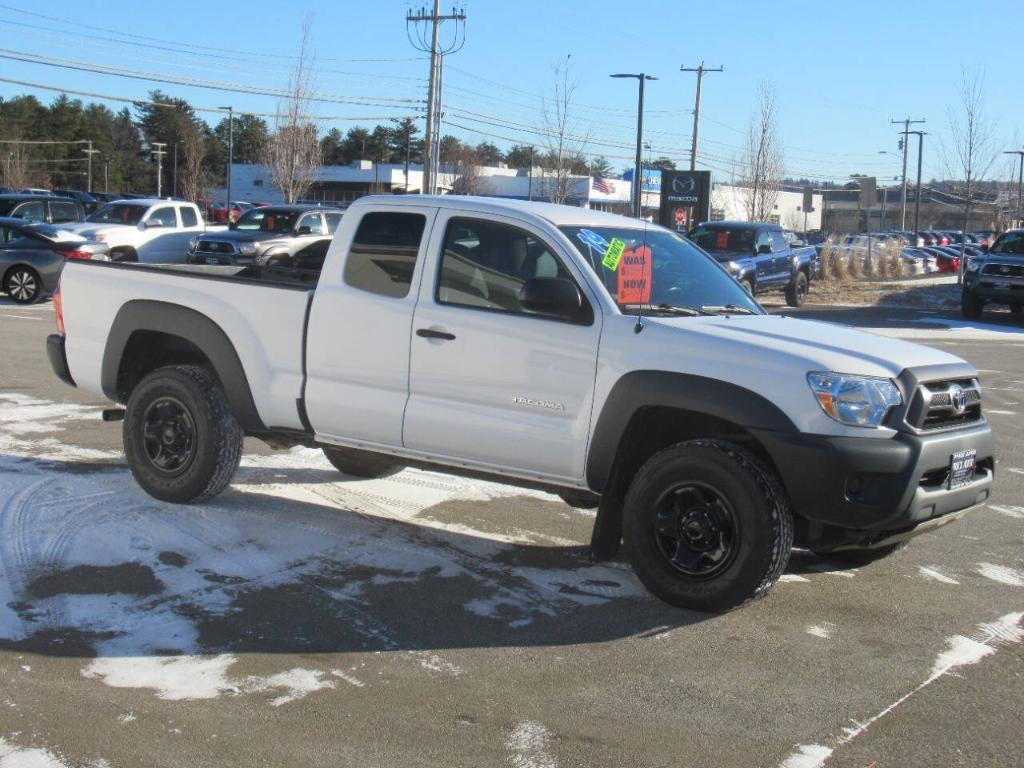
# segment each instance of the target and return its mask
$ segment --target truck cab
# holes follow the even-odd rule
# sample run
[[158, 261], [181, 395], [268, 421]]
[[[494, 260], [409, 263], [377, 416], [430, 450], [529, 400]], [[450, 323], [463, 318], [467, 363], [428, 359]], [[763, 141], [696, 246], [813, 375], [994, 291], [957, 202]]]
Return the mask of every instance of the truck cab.
[[205, 230], [205, 225], [196, 204], [178, 200], [153, 198], [114, 200], [104, 205], [88, 216], [85, 221], [69, 228], [85, 237], [105, 243], [110, 247], [111, 260], [118, 261], [153, 263], [182, 263], [186, 261], [189, 239]]

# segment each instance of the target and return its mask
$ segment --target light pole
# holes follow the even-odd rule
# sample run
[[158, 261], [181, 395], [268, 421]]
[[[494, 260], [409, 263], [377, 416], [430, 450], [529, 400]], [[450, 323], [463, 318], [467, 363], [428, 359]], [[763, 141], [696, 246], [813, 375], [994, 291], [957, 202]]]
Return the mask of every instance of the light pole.
[[231, 191], [233, 155], [233, 106], [221, 107], [219, 109], [225, 109], [229, 112], [228, 139], [228, 157], [226, 177], [226, 203], [225, 207], [227, 220], [230, 225], [231, 221]]
[[166, 142], [151, 142], [151, 147], [156, 148], [152, 150], [152, 155], [156, 157], [157, 163], [157, 198], [161, 197], [162, 191], [162, 161], [163, 157], [166, 153], [163, 148], [166, 146]]
[[[923, 138], [926, 132], [922, 131], [909, 131], [918, 136], [918, 158], [915, 194], [914, 221], [914, 236], [916, 237], [919, 230], [919, 217], [921, 193], [922, 160], [923, 152]], [[962, 237], [962, 242], [966, 239]]]
[[91, 193], [93, 182], [92, 167], [93, 155], [99, 153], [100, 150], [93, 149], [92, 140], [86, 140], [88, 148], [81, 150], [86, 154], [88, 158], [87, 187], [86, 191]]
[[1021, 226], [1024, 221], [1024, 209], [1022, 209], [1022, 190], [1024, 190], [1024, 150], [1003, 151], [1003, 154], [1014, 154], [1019, 156], [1020, 160], [1020, 165], [1018, 181], [1017, 212], [1017, 227]]
[[623, 73], [609, 75], [613, 78], [636, 78], [639, 82], [638, 111], [637, 133], [635, 167], [633, 183], [633, 215], [637, 218], [641, 218], [641, 191], [643, 132], [643, 110], [645, 81], [659, 79], [644, 73], [633, 74]]

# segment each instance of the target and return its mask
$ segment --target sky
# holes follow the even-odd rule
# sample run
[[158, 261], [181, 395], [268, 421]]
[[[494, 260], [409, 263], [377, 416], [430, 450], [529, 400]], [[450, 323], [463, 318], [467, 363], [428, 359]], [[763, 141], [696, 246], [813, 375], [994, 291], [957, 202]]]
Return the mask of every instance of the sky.
[[[1017, 44], [1000, 45], [1001, 29], [1019, 30], [1024, 17], [1021, 0], [901, 2], [729, 2], [562, 0], [458, 0], [467, 17], [463, 46], [446, 58], [444, 78], [445, 131], [472, 142], [543, 144], [542, 99], [551, 97], [556, 63], [566, 61], [576, 87], [571, 115], [576, 133], [589, 137], [585, 153], [606, 156], [617, 171], [630, 167], [636, 144], [637, 82], [608, 78], [615, 72], [648, 73], [660, 78], [646, 85], [644, 139], [652, 146], [644, 155], [672, 157], [682, 168], [688, 164], [696, 77], [679, 67], [725, 67], [704, 77], [697, 167], [710, 168], [716, 180], [727, 181], [741, 149], [762, 81], [774, 88], [787, 175], [840, 182], [859, 172], [888, 180], [901, 174], [896, 118], [924, 119], [924, 179], [948, 177], [949, 110], [958, 104], [957, 88], [964, 66], [982, 73], [995, 150], [1019, 149], [1024, 142], [1024, 99], [1020, 99], [1021, 60]], [[321, 130], [375, 125], [390, 116], [423, 115], [429, 62], [407, 37], [405, 16], [430, 0], [352, 0], [140, 3], [136, 0], [53, 0], [45, 4], [0, 0], [0, 97], [30, 93], [49, 103], [57, 94], [38, 85], [130, 100], [156, 89], [204, 108], [232, 105], [236, 110], [272, 114], [295, 60], [305, 14], [312, 14], [311, 48], [316, 56]], [[990, 176], [1015, 179], [1011, 156], [1000, 156]], [[79, 95], [118, 110], [124, 102]], [[916, 166], [916, 141], [912, 137], [908, 174]], [[222, 118], [215, 111], [199, 114], [213, 124]], [[442, 30], [442, 45], [449, 42], [454, 24]], [[452, 0], [442, 0], [442, 12], [451, 12]]]

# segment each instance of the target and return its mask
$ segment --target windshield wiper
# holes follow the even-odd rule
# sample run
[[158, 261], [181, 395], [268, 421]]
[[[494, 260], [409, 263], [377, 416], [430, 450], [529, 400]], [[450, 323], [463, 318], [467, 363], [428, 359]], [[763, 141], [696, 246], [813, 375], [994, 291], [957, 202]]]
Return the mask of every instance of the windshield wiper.
[[745, 307], [741, 307], [734, 304], [729, 304], [725, 305], [702, 305], [700, 309], [708, 313], [716, 313], [751, 314], [751, 315], [756, 313], [752, 310]]
[[697, 316], [711, 314], [702, 308], [676, 306], [663, 303], [662, 304], [654, 305], [635, 303], [621, 305], [625, 309], [635, 309], [650, 314], [656, 314], [660, 313], [667, 314], [685, 316]]

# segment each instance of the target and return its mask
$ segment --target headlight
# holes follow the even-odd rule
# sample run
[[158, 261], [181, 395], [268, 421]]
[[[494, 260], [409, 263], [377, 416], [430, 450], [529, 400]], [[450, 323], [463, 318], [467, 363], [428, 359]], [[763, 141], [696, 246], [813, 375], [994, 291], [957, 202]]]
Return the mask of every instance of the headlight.
[[826, 372], [813, 372], [808, 374], [807, 380], [821, 407], [831, 418], [846, 425], [862, 427], [878, 427], [891, 408], [902, 403], [900, 391], [892, 380]]
[[969, 259], [966, 265], [965, 269], [970, 272], [976, 272], [981, 268], [982, 264], [980, 260], [973, 259]]
[[238, 246], [238, 252], [243, 255], [252, 255], [256, 253], [258, 249], [256, 245], [252, 243], [243, 243]]
[[188, 247], [190, 251], [195, 251], [197, 247], [199, 240], [198, 236], [195, 236], [190, 239], [188, 243]]
[[736, 273], [740, 272], [740, 266], [737, 262], [733, 261], [729, 261], [726, 265], [727, 270], [732, 273]]

